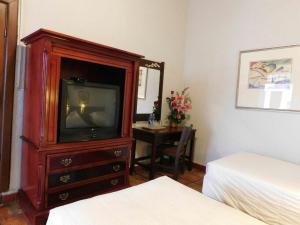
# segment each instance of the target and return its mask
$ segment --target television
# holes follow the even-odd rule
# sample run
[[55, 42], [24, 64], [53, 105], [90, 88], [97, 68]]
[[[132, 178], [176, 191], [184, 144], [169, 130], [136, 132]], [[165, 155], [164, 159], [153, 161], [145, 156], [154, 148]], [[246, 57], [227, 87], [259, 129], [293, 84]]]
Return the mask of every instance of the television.
[[85, 81], [77, 79], [69, 80], [61, 79], [60, 110], [58, 140], [60, 142], [89, 141], [89, 140], [106, 139], [113, 138], [119, 136], [119, 125], [120, 89], [118, 85], [111, 85]]

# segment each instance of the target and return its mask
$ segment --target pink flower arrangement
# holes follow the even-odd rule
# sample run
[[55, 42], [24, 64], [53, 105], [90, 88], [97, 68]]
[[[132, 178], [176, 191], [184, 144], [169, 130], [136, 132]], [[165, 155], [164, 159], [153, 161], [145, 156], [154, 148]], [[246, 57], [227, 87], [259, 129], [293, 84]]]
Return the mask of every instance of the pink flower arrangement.
[[183, 121], [189, 118], [189, 114], [188, 116], [187, 113], [191, 108], [191, 100], [188, 94], [187, 93], [188, 88], [186, 88], [180, 93], [178, 92], [174, 93], [174, 91], [171, 91], [171, 96], [166, 98], [168, 104], [170, 109], [170, 113], [168, 117], [169, 121], [178, 124], [182, 123]]

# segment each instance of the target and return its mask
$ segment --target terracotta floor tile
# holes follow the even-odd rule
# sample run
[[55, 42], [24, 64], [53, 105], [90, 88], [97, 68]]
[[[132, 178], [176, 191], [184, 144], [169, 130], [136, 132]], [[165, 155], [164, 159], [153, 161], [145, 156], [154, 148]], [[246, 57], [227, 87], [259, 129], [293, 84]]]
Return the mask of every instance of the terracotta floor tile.
[[27, 220], [24, 215], [16, 215], [18, 216], [13, 216], [6, 219], [2, 221], [1, 220], [1, 225], [29, 225], [29, 222], [28, 224]]
[[0, 209], [0, 221], [7, 218], [11, 216], [11, 214], [9, 208], [5, 206], [1, 206]]
[[[184, 173], [179, 175], [178, 182], [179, 182], [185, 185], [189, 185], [189, 184], [197, 182], [202, 183], [204, 175], [204, 172], [199, 170], [200, 169], [194, 169], [194, 168], [190, 171], [186, 170]], [[146, 182], [148, 179], [149, 174], [148, 171], [140, 167], [136, 167], [134, 175], [130, 177], [140, 178], [139, 179], [141, 180], [138, 180], [138, 184], [142, 182], [143, 179]], [[155, 178], [166, 175], [172, 177], [172, 174], [165, 173], [157, 171], [155, 175]], [[136, 181], [132, 179], [132, 181], [135, 185]]]
[[179, 176], [178, 180], [177, 181], [185, 185], [187, 185], [193, 182], [191, 182], [191, 181], [187, 179], [183, 176]]
[[129, 178], [129, 182], [131, 186], [137, 185], [143, 183], [147, 181], [145, 178], [138, 176], [130, 176]]
[[197, 183], [191, 183], [187, 185], [189, 187], [197, 191], [202, 192], [202, 184], [195, 182]]

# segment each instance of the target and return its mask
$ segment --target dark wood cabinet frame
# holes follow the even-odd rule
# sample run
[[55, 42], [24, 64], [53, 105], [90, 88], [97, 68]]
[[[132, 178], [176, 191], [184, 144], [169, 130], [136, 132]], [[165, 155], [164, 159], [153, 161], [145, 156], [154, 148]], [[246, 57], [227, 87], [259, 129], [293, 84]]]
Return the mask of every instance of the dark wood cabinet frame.
[[0, 193], [9, 190], [11, 155], [11, 146], [12, 126], [13, 112], [14, 88], [15, 66], [16, 53], [17, 39], [18, 15], [18, 0], [0, 0], [0, 3], [7, 5], [6, 10], [6, 27], [4, 35], [5, 35], [5, 45], [4, 49], [6, 53], [4, 55], [4, 70], [0, 72], [3, 73], [2, 81], [0, 84], [0, 90], [2, 90], [0, 96], [2, 104], [0, 104], [0, 160]]
[[[152, 69], [159, 70], [160, 72], [159, 92], [158, 99], [159, 104], [160, 108], [160, 114], [161, 116], [162, 97], [163, 88], [164, 74], [164, 67], [165, 63], [163, 62], [157, 62], [145, 59], [142, 59], [139, 64], [139, 67], [146, 67]], [[137, 83], [136, 81], [135, 95], [134, 114], [133, 122], [135, 123], [137, 121], [147, 121], [149, 117], [150, 114], [138, 114], [137, 111], [138, 91], [138, 82]], [[139, 72], [139, 71], [136, 72], [137, 76], [137, 82], [138, 80]], [[160, 117], [159, 120], [161, 119]]]
[[[48, 211], [53, 207], [123, 188], [129, 187], [129, 160], [132, 141], [132, 122], [136, 76], [139, 61], [143, 56], [52, 31], [41, 29], [22, 39], [26, 46], [26, 71], [24, 88], [23, 137], [21, 175], [20, 205], [32, 225], [45, 225]], [[112, 138], [81, 141], [59, 142], [58, 122], [60, 107], [59, 95], [61, 94], [60, 83], [65, 74], [61, 62], [67, 58], [73, 62], [74, 68], [80, 72], [76, 65], [78, 61], [97, 64], [102, 66], [115, 68], [123, 70], [122, 107], [119, 136]], [[121, 161], [125, 166], [122, 171], [120, 166], [114, 173], [110, 173], [103, 166]], [[52, 174], [58, 174], [62, 180], [67, 175], [68, 179], [62, 182], [60, 186], [51, 187], [51, 178]], [[111, 76], [107, 72], [87, 73], [86, 76]], [[82, 175], [82, 179], [71, 182], [73, 172], [78, 179]], [[86, 168], [93, 172], [87, 173]], [[119, 80], [119, 75], [114, 78]], [[85, 70], [89, 64], [85, 64]]]

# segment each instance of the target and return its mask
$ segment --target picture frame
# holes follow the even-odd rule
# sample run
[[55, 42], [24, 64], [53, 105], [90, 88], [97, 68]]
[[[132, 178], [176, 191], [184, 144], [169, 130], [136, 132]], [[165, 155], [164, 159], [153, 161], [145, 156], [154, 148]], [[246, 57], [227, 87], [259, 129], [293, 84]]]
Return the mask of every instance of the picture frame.
[[147, 83], [148, 72], [148, 68], [146, 67], [140, 67], [139, 70], [138, 87], [138, 98], [141, 99], [146, 99]]
[[259, 109], [269, 110], [292, 111], [300, 112], [300, 45], [289, 46], [241, 51], [239, 57], [239, 67], [236, 98], [236, 108]]

